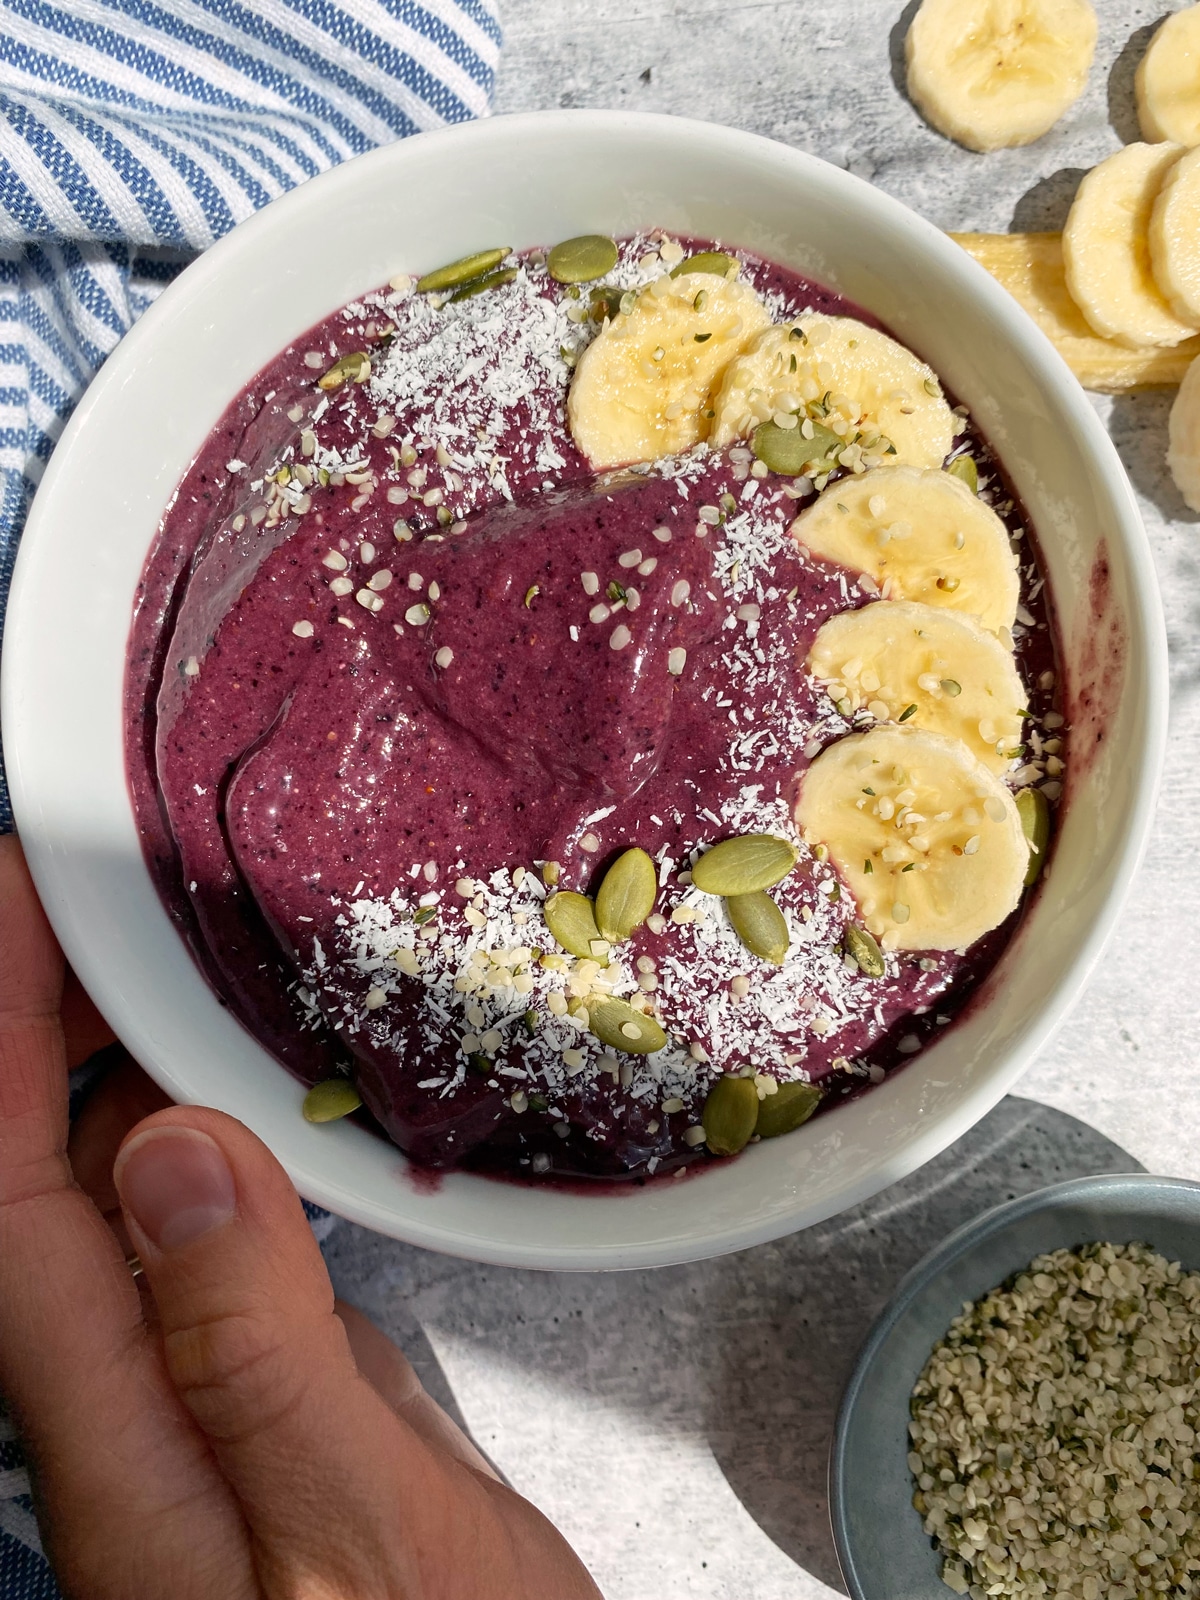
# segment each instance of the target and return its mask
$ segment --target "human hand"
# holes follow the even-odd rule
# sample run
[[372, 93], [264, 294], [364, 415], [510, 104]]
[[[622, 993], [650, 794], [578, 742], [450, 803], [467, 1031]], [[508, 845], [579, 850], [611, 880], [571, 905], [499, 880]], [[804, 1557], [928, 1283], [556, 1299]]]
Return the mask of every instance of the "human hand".
[[[153, 1106], [164, 1098], [132, 1065], [100, 1092], [68, 1145], [62, 958], [36, 898], [15, 838], [0, 839], [0, 1379], [26, 1447], [47, 1550], [65, 1595], [80, 1600], [544, 1600], [598, 1600], [598, 1591], [561, 1536], [530, 1504], [498, 1481], [472, 1445], [425, 1393], [399, 1351], [363, 1317], [336, 1304], [324, 1265], [289, 1179], [264, 1145], [240, 1123], [211, 1109]], [[145, 1295], [127, 1267], [122, 1226], [144, 1266]]]

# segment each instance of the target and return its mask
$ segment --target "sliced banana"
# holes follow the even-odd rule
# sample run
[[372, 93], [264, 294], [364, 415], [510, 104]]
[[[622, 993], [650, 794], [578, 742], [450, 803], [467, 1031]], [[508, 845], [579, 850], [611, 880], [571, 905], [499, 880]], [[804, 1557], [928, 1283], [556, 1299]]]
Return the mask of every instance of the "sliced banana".
[[844, 738], [821, 753], [804, 775], [795, 817], [808, 843], [824, 845], [854, 896], [863, 923], [885, 948], [903, 950], [962, 950], [1004, 921], [1020, 902], [1029, 851], [1012, 793], [956, 739], [908, 727], [882, 726]]
[[1170, 413], [1167, 463], [1173, 479], [1187, 505], [1194, 511], [1200, 511], [1200, 359], [1196, 359], [1190, 367], [1181, 384]]
[[1062, 244], [1067, 287], [1091, 327], [1100, 335], [1131, 345], [1174, 345], [1197, 332], [1197, 324], [1178, 319], [1159, 290], [1151, 266], [1149, 230], [1154, 203], [1169, 169], [1183, 153], [1180, 145], [1139, 143], [1127, 146], [1092, 169], [1082, 181], [1064, 227]]
[[1180, 158], [1167, 172], [1153, 206], [1149, 228], [1149, 247], [1152, 270], [1156, 285], [1175, 315], [1184, 321], [1200, 326], [1200, 150], [1191, 150]]
[[1086, 84], [1097, 36], [1097, 18], [1088, 0], [923, 0], [906, 37], [909, 95], [933, 127], [968, 148], [982, 151], [1027, 144], [1043, 136], [1078, 98]]
[[791, 535], [813, 555], [870, 576], [886, 598], [911, 600], [972, 615], [989, 631], [1012, 628], [1019, 597], [1019, 577], [1005, 526], [995, 512], [948, 471], [904, 467], [882, 467], [859, 476], [843, 478], [829, 488], [792, 524]]
[[913, 602], [879, 601], [832, 618], [820, 628], [809, 654], [808, 670], [827, 685], [829, 694], [844, 710], [855, 711], [865, 706], [880, 722], [892, 722], [960, 739], [989, 771], [1002, 775], [1018, 752], [1026, 697], [1010, 651], [968, 615]]
[[728, 368], [715, 398], [711, 442], [717, 449], [748, 435], [762, 422], [772, 418], [782, 426], [804, 426], [806, 414], [861, 444], [860, 453], [868, 465], [894, 447], [888, 461], [940, 467], [953, 444], [955, 420], [934, 371], [897, 341], [853, 318], [809, 313], [790, 323], [763, 330]]
[[1096, 335], [1069, 294], [1064, 275], [1061, 234], [1048, 232], [1028, 234], [953, 234], [949, 236], [976, 259], [1017, 300], [1049, 338], [1085, 388], [1108, 393], [1150, 386], [1178, 384], [1200, 348], [1200, 338], [1190, 339], [1174, 347], [1148, 346], [1133, 348]]
[[1187, 146], [1200, 145], [1200, 5], [1192, 5], [1168, 17], [1157, 31], [1139, 65], [1135, 79], [1135, 87], [1139, 121], [1144, 138], [1149, 141], [1172, 141]]
[[688, 449], [708, 436], [713, 389], [728, 364], [771, 319], [761, 299], [748, 284], [708, 272], [662, 275], [637, 296], [629, 311], [621, 313], [605, 326], [580, 357], [568, 396], [568, 419], [574, 440], [593, 468], [600, 469], [662, 458]]

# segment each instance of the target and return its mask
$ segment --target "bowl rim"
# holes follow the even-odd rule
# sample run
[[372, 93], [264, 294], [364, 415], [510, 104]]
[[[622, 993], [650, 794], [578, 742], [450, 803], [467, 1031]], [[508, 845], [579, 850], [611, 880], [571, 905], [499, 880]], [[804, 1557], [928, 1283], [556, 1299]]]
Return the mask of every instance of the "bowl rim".
[[1053, 409], [1070, 420], [1079, 450], [1098, 474], [1130, 572], [1128, 614], [1138, 637], [1143, 680], [1138, 778], [1119, 844], [1108, 865], [1109, 886], [1102, 906], [1034, 1017], [1001, 1053], [986, 1077], [956, 1107], [896, 1150], [875, 1151], [836, 1195], [807, 1206], [797, 1197], [777, 1212], [731, 1223], [697, 1238], [665, 1234], [651, 1241], [554, 1245], [490, 1239], [410, 1216], [403, 1219], [371, 1200], [360, 1201], [340, 1182], [293, 1159], [285, 1163], [301, 1194], [351, 1220], [425, 1247], [500, 1264], [557, 1269], [633, 1268], [676, 1263], [755, 1245], [822, 1220], [897, 1180], [947, 1147], [1004, 1095], [1074, 1004], [1112, 933], [1147, 845], [1165, 748], [1168, 680], [1165, 631], [1150, 548], [1131, 487], [1107, 431], [1048, 339], [988, 273], [930, 222], [879, 189], [823, 160], [756, 134], [658, 113], [553, 111], [528, 113], [456, 125], [377, 149], [309, 180], [243, 222], [191, 264], [126, 335], [88, 388], [54, 451], [34, 502], [14, 573], [0, 674], [0, 718], [10, 734], [9, 774], [13, 803], [34, 878], [68, 955], [89, 987], [100, 991], [123, 1039], [177, 1098], [187, 1100], [137, 1013], [136, 996], [117, 993], [105, 979], [105, 961], [66, 921], [71, 866], [39, 823], [38, 793], [20, 756], [34, 731], [19, 701], [21, 664], [37, 646], [25, 621], [26, 593], [35, 587], [34, 552], [89, 418], [130, 380], [178, 299], [219, 277], [283, 218], [321, 204], [350, 168], [402, 166], [409, 150], [464, 155], [481, 143], [553, 138], [557, 129], [634, 133], [647, 141], [686, 138], [694, 151], [734, 154], [794, 171], [811, 185], [839, 188], [870, 218], [888, 223], [962, 282], [1001, 340], [1017, 348]]
[[851, 1600], [881, 1600], [864, 1586], [858, 1570], [848, 1508], [852, 1495], [846, 1458], [848, 1436], [865, 1383], [890, 1336], [922, 1293], [974, 1247], [1005, 1232], [1013, 1224], [1037, 1213], [1056, 1209], [1060, 1204], [1109, 1201], [1115, 1192], [1136, 1191], [1152, 1197], [1178, 1190], [1200, 1197], [1200, 1181], [1141, 1172], [1097, 1173], [1060, 1182], [998, 1204], [963, 1223], [933, 1248], [907, 1272], [869, 1330], [839, 1403], [828, 1467], [829, 1515], [838, 1563]]

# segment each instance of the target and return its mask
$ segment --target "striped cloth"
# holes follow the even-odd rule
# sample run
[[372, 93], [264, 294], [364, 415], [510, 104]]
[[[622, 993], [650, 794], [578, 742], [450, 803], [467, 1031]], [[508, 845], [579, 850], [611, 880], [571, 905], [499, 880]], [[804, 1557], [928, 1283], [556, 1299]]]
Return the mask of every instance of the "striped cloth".
[[[486, 113], [501, 41], [494, 0], [156, 0], [0, 0], [0, 620], [21, 527], [52, 446], [86, 384], [129, 326], [190, 257], [274, 197], [345, 158], [412, 133]], [[0, 830], [12, 826], [7, 791], [0, 770]]]
[[[189, 259], [267, 201], [345, 158], [412, 133], [486, 114], [501, 42], [494, 0], [153, 0], [0, 0], [0, 631], [21, 527], [53, 445], [85, 386], [124, 333]], [[18, 1441], [0, 1402], [0, 1600], [55, 1600], [59, 1592], [42, 1552]], [[11, 814], [0, 762], [0, 832], [11, 828]], [[315, 1233], [322, 1239], [332, 1219], [310, 1208]]]

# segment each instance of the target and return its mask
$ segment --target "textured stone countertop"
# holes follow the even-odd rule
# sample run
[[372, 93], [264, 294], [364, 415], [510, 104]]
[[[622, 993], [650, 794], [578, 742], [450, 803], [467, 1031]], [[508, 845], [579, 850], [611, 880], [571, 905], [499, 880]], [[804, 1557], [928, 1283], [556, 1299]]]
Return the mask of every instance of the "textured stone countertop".
[[[1075, 1011], [1011, 1097], [945, 1156], [862, 1208], [783, 1242], [698, 1266], [614, 1276], [548, 1276], [481, 1267], [433, 1256], [339, 1224], [324, 1246], [338, 1286], [404, 1342], [438, 1396], [452, 1403], [503, 1472], [555, 1520], [589, 1563], [608, 1600], [812, 1600], [841, 1589], [825, 1515], [825, 1461], [838, 1394], [865, 1328], [907, 1266], [955, 1225], [1000, 1198], [1083, 1172], [1138, 1167], [1200, 1179], [1199, 1020], [1190, 1003], [1200, 937], [1200, 532], [1163, 468], [1169, 393], [1095, 400], [1136, 487], [1158, 566], [1171, 649], [1172, 731], [1155, 836], [1120, 929]], [[1101, 34], [1087, 95], [1035, 146], [980, 157], [950, 144], [924, 125], [902, 93], [902, 38], [913, 9], [889, 0], [506, 0], [506, 47], [495, 104], [497, 113], [564, 106], [651, 109], [721, 121], [770, 136], [848, 167], [946, 228], [1002, 231], [1058, 227], [1083, 170], [1137, 135], [1132, 71], [1164, 7], [1096, 0]]]

